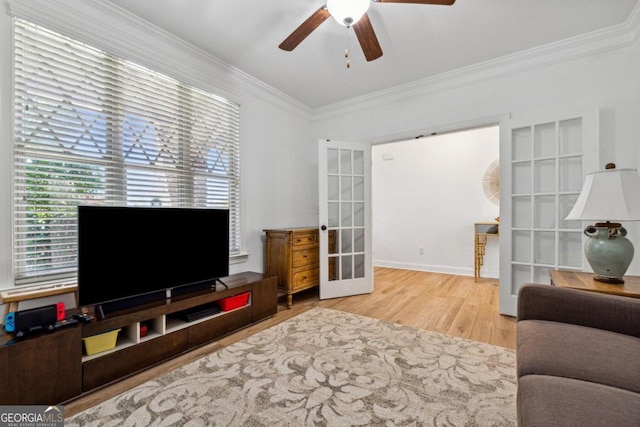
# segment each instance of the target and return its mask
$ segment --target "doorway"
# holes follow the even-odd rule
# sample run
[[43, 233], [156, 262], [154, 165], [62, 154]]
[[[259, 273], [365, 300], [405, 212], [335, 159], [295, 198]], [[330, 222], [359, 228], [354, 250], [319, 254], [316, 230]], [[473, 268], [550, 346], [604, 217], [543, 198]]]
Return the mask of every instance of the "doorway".
[[[500, 133], [497, 125], [483, 127], [388, 143], [372, 145], [372, 190], [373, 264], [379, 266], [473, 276], [474, 272], [474, 223], [494, 221], [499, 215], [499, 207], [488, 199], [483, 189], [483, 177], [488, 168], [499, 158]], [[499, 239], [490, 239], [487, 243], [481, 276], [495, 278], [499, 277]]]

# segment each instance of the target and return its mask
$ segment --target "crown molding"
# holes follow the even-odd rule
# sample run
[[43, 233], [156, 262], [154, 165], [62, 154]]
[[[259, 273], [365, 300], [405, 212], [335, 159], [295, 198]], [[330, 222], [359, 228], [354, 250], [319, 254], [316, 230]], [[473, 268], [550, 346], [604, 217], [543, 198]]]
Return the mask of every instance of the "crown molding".
[[325, 120], [351, 113], [361, 112], [365, 109], [373, 109], [393, 103], [430, 95], [532, 70], [630, 46], [637, 42], [640, 35], [640, 2], [634, 8], [625, 23], [505, 56], [416, 81], [313, 109], [313, 122]]
[[28, 20], [121, 57], [135, 62], [184, 81], [206, 90], [210, 90], [230, 100], [241, 104], [246, 95], [252, 96], [306, 119], [310, 120], [311, 111], [310, 107], [240, 70], [169, 33], [128, 12], [111, 2], [100, 0], [85, 0], [81, 2], [72, 2], [61, 0], [5, 0], [6, 9], [10, 15]]
[[[625, 23], [583, 35], [520, 52], [391, 88], [314, 109], [194, 46], [122, 9], [110, 2], [99, 0], [87, 0], [72, 3], [62, 0], [5, 0], [6, 9], [10, 15], [21, 17], [109, 51], [117, 55], [153, 68], [184, 80], [204, 89], [211, 90], [235, 102], [242, 103], [243, 94], [250, 95], [280, 107], [295, 115], [314, 121], [325, 120], [342, 114], [374, 108], [390, 103], [433, 94], [584, 57], [632, 45], [640, 39], [640, 2], [631, 12]], [[160, 59], [157, 53], [159, 43], [167, 46]]]

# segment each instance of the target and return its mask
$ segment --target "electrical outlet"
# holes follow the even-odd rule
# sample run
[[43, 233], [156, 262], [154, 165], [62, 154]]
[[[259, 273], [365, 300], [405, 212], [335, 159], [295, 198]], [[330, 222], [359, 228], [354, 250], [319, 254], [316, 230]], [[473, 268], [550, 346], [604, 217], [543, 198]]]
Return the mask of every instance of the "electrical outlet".
[[419, 248], [419, 255], [424, 255], [424, 248]]

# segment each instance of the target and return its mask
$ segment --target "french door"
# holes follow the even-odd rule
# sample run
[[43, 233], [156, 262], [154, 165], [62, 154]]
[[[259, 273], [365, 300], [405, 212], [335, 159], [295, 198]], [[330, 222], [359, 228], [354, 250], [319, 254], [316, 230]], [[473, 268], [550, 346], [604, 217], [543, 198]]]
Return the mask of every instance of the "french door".
[[371, 214], [371, 149], [368, 144], [351, 142], [319, 140], [319, 196], [320, 246], [320, 298], [325, 299], [373, 292]]
[[581, 221], [568, 221], [564, 219], [572, 208], [581, 190], [585, 173], [598, 170], [598, 110], [593, 106], [559, 110], [534, 117], [509, 118], [501, 122], [500, 151], [501, 164], [500, 275], [500, 313], [517, 316], [517, 295], [521, 285], [528, 282], [550, 284], [549, 269], [559, 269], [582, 270], [586, 263], [583, 253], [583, 229]]

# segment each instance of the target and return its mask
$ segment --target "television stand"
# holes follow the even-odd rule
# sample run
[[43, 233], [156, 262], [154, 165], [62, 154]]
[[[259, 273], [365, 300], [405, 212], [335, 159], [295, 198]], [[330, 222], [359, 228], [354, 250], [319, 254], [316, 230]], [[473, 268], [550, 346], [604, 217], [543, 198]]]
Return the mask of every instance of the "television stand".
[[[99, 353], [82, 356], [82, 386], [84, 393], [138, 372], [215, 340], [273, 315], [277, 312], [277, 277], [266, 277], [261, 273], [245, 272], [222, 278], [228, 289], [223, 290], [207, 289], [181, 295], [112, 313], [105, 319], [82, 324], [82, 337], [86, 338], [118, 330], [116, 343], [114, 348]], [[184, 315], [186, 310], [207, 309], [211, 303], [249, 291], [250, 296], [247, 304], [234, 310], [219, 312], [188, 322]], [[140, 336], [141, 324], [146, 327], [146, 336]]]
[[[222, 278], [229, 289], [221, 290], [203, 290], [112, 312], [104, 319], [98, 320], [92, 306], [88, 313], [94, 315], [94, 320], [88, 323], [80, 322], [74, 325], [17, 340], [10, 334], [0, 332], [0, 376], [11, 387], [0, 387], [0, 403], [16, 405], [55, 404], [68, 402], [83, 395], [178, 356], [274, 315], [277, 311], [277, 276], [267, 277], [261, 273], [245, 272]], [[184, 311], [194, 309], [204, 309], [219, 300], [247, 292], [251, 293], [247, 305], [213, 314], [189, 322], [184, 318]], [[114, 348], [90, 355], [83, 354], [83, 339], [119, 329]], [[79, 311], [74, 309], [66, 312], [67, 318]]]
[[223, 281], [219, 278], [215, 280], [217, 281], [215, 282], [218, 282], [224, 286], [226, 288], [224, 289], [229, 289], [228, 285]]

